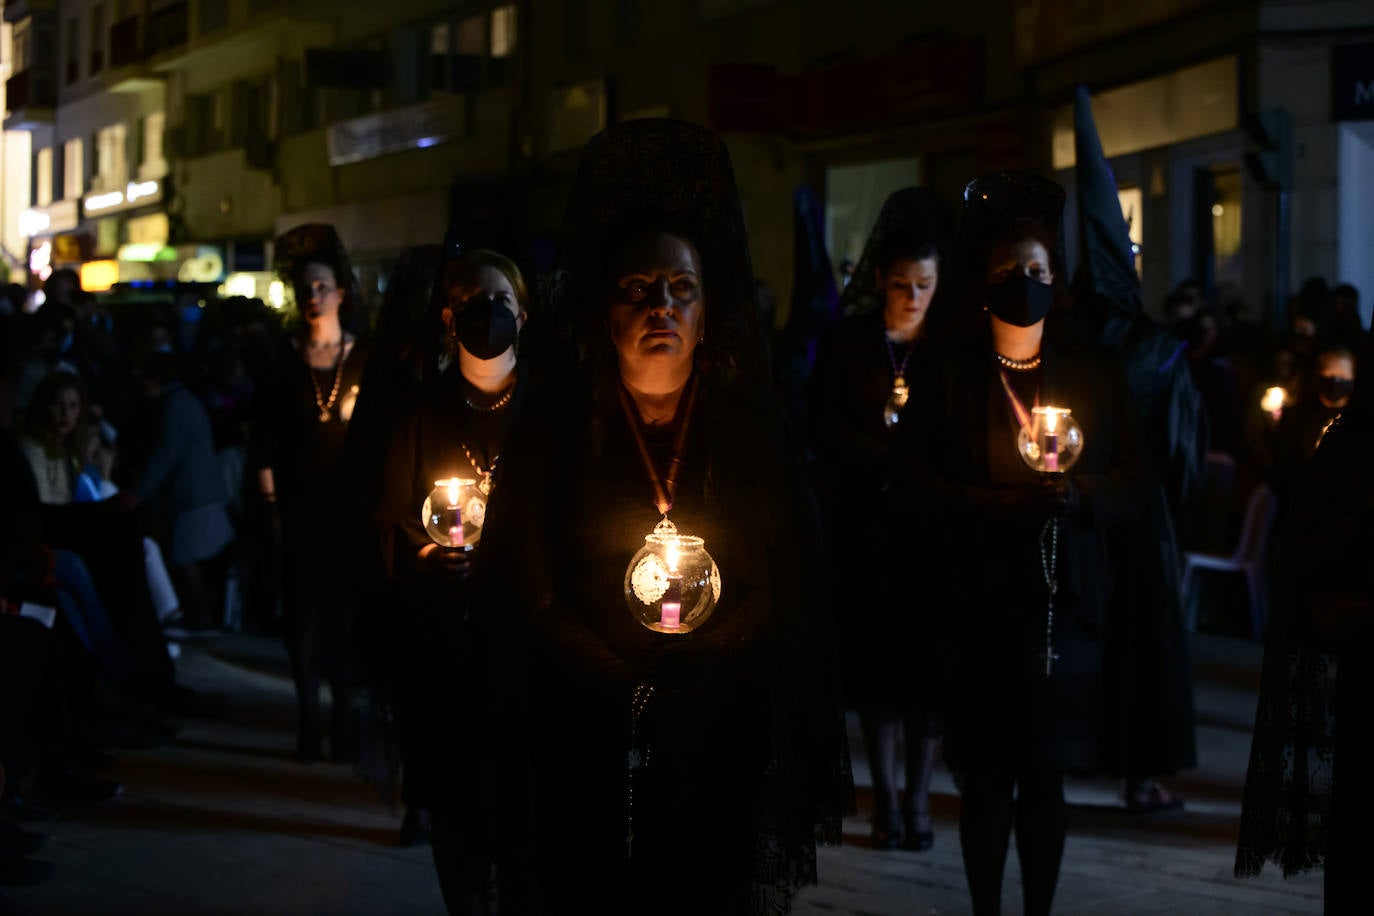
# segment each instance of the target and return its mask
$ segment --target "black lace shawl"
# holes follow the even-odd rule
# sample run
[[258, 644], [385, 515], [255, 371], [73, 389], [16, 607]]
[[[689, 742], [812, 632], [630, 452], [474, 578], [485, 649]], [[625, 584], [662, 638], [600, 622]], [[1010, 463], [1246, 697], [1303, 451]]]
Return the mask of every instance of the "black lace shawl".
[[815, 841], [839, 842], [841, 817], [852, 807], [852, 791], [828, 623], [809, 577], [819, 566], [819, 538], [796, 447], [761, 360], [753, 279], [743, 219], [730, 161], [723, 143], [706, 129], [673, 120], [647, 119], [619, 125], [600, 134], [585, 149], [570, 202], [566, 242], [550, 308], [575, 365], [552, 369], [534, 390], [504, 456], [504, 479], [492, 503], [483, 542], [494, 583], [508, 574], [512, 593], [524, 593], [530, 614], [545, 597], [534, 592], [539, 573], [530, 571], [517, 526], [539, 507], [528, 504], [552, 470], [539, 444], [570, 418], [591, 418], [589, 432], [575, 436], [593, 450], [604, 446], [604, 418], [616, 415], [618, 373], [606, 321], [607, 271], [618, 246], [640, 231], [669, 231], [691, 240], [701, 257], [706, 308], [705, 342], [697, 348], [697, 370], [703, 377], [700, 409], [708, 441], [706, 473], [727, 519], [746, 528], [754, 542], [766, 544], [767, 577], [774, 599], [767, 621], [771, 713], [759, 726], [772, 746], [765, 797], [758, 799], [753, 911], [784, 914], [799, 887], [816, 881]]

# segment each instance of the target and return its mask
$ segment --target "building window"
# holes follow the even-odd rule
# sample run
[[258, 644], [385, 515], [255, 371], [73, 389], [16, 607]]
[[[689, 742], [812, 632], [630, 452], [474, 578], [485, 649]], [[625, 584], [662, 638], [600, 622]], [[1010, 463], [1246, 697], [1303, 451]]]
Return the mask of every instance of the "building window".
[[52, 147], [46, 147], [37, 151], [34, 170], [35, 179], [34, 196], [34, 206], [47, 206], [53, 202], [54, 178], [53, 170], [54, 164]]
[[83, 141], [79, 138], [66, 141], [64, 145], [64, 164], [63, 168], [64, 190], [63, 199], [79, 199], [85, 193], [85, 179], [83, 149]]
[[90, 19], [90, 74], [100, 73], [104, 66], [104, 56], [106, 33], [105, 24], [104, 7], [103, 3], [97, 3], [91, 8]]
[[79, 77], [79, 64], [78, 45], [79, 37], [78, 20], [73, 18], [66, 21], [64, 57], [65, 65], [64, 71], [65, 84], [69, 85], [77, 81]]
[[491, 12], [490, 27], [490, 57], [488, 71], [488, 84], [492, 86], [505, 85], [510, 75], [518, 40], [517, 19], [517, 7], [513, 4], [497, 7]]
[[139, 174], [141, 180], [164, 177], [167, 172], [167, 163], [164, 157], [164, 147], [165, 115], [162, 111], [148, 114], [142, 121], [142, 151]]
[[191, 156], [201, 156], [222, 151], [225, 147], [226, 133], [225, 129], [224, 92], [219, 92], [187, 95], [185, 105], [185, 127], [187, 142], [187, 153]]
[[96, 175], [92, 189], [101, 190], [122, 189], [130, 180], [127, 157], [127, 127], [123, 124], [117, 124], [102, 129], [96, 134], [95, 159], [94, 163]]
[[513, 4], [496, 8], [492, 11], [490, 32], [491, 34], [490, 51], [492, 58], [506, 58], [514, 55], [517, 45], [517, 7]]

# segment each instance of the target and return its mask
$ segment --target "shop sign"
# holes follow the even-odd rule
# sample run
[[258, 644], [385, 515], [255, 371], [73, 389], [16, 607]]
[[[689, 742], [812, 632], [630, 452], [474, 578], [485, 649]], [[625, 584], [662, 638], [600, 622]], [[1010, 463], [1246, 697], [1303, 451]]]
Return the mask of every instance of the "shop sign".
[[45, 206], [28, 208], [20, 212], [18, 220], [19, 235], [27, 238], [53, 233], [69, 231], [75, 229], [80, 221], [77, 200], [63, 200]]
[[1336, 121], [1363, 120], [1374, 119], [1374, 44], [1339, 45], [1332, 48], [1332, 119]]
[[163, 198], [162, 182], [156, 179], [129, 182], [125, 188], [88, 195], [82, 201], [83, 211], [88, 217], [107, 214], [160, 202]]

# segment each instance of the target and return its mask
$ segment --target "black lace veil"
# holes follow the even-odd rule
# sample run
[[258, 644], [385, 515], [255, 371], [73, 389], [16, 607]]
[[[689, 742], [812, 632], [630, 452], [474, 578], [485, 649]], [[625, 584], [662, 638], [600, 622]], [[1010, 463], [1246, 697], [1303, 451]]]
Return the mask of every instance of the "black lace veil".
[[[895, 258], [936, 255], [940, 258], [941, 282], [937, 285], [936, 298], [940, 299], [952, 276], [947, 263], [954, 224], [953, 210], [943, 196], [930, 189], [911, 186], [888, 195], [866, 242], [852, 279], [841, 295], [841, 312], [846, 316], [866, 314], [884, 307], [886, 294], [878, 285], [877, 272], [888, 267]], [[937, 302], [931, 304], [932, 313], [938, 311]]]

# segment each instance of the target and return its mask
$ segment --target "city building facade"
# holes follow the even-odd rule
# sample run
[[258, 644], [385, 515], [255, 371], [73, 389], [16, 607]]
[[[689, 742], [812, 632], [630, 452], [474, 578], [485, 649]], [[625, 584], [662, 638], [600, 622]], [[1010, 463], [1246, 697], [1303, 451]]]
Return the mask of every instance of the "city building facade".
[[[383, 289], [388, 268], [407, 246], [438, 242], [449, 224], [521, 224], [555, 240], [580, 146], [601, 128], [630, 118], [665, 115], [709, 124], [730, 144], [744, 200], [756, 271], [773, 289], [784, 315], [791, 295], [795, 188], [808, 184], [824, 201], [827, 242], [834, 264], [856, 257], [885, 194], [905, 184], [929, 184], [956, 200], [968, 178], [999, 168], [1030, 168], [1054, 174], [1072, 189], [1071, 96], [1079, 83], [1091, 89], [1100, 131], [1121, 185], [1150, 309], [1177, 283], [1193, 278], [1258, 319], [1281, 325], [1287, 294], [1309, 275], [1356, 282], [1367, 306], [1374, 286], [1372, 211], [1357, 204], [1374, 190], [1374, 8], [1357, 0], [1087, 0], [1073, 4], [1017, 0], [928, 5], [884, 0], [396, 0], [385, 4], [279, 0], [12, 0], [6, 2], [5, 247], [15, 267], [114, 261], [119, 279], [218, 279], [237, 293], [271, 297], [270, 239], [296, 223], [321, 220], [338, 226], [369, 292]], [[1070, 207], [1065, 236], [1071, 262], [1075, 235]]]

